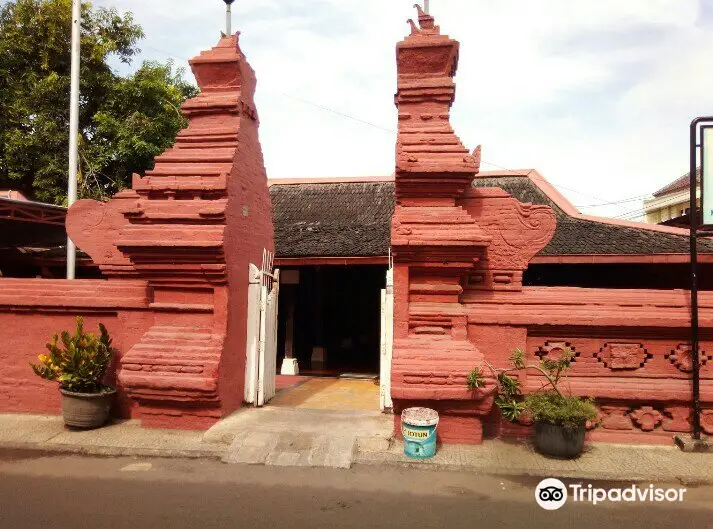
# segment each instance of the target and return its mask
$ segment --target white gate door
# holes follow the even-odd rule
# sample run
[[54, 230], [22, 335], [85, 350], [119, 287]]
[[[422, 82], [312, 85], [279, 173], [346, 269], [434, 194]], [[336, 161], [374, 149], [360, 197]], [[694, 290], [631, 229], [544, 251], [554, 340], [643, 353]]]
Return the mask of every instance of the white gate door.
[[387, 271], [386, 280], [386, 288], [381, 290], [381, 344], [380, 367], [380, 410], [385, 411], [392, 409], [393, 405], [391, 397], [391, 371], [393, 344], [393, 310], [394, 306], [393, 289], [393, 268], [390, 267]]
[[273, 256], [271, 252], [263, 251], [263, 265], [260, 270], [254, 265], [250, 264], [250, 282], [248, 296], [248, 324], [245, 395], [245, 401], [256, 406], [261, 406], [268, 402], [275, 394], [278, 312], [279, 280], [279, 270], [273, 270]]

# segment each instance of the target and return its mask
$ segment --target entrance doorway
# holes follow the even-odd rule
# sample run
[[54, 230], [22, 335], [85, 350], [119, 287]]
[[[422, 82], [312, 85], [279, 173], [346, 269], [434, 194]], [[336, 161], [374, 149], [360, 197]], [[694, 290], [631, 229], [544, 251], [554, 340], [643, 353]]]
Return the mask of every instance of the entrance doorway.
[[363, 377], [378, 378], [380, 365], [381, 321], [381, 290], [385, 288], [387, 265], [321, 265], [316, 266], [282, 267], [278, 315], [277, 366], [281, 366], [284, 356], [297, 358], [300, 373], [315, 376]]

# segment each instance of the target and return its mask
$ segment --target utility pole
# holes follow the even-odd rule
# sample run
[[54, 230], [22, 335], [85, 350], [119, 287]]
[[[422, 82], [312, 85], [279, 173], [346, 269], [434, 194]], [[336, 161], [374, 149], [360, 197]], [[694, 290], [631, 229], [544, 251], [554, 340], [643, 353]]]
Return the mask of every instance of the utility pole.
[[[81, 0], [73, 0], [72, 5], [71, 61], [70, 121], [69, 140], [68, 203], [70, 207], [77, 199], [78, 151], [79, 90], [80, 64], [81, 4]], [[67, 235], [67, 246], [66, 273], [67, 279], [75, 279], [76, 257], [76, 247], [72, 240]]]
[[235, 0], [224, 0], [226, 7], [226, 35], [228, 36], [232, 35], [232, 18], [231, 5]]

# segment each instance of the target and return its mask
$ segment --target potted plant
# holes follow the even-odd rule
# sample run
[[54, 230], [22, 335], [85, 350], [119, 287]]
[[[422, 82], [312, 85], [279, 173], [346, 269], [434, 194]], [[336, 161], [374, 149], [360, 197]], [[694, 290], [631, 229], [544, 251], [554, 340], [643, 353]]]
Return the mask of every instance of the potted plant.
[[77, 325], [75, 335], [63, 330], [61, 337], [55, 334], [52, 342], [46, 345], [50, 355], [42, 354], [38, 356], [39, 364], [30, 364], [37, 375], [45, 379], [59, 382], [62, 398], [62, 413], [66, 425], [85, 429], [99, 427], [107, 422], [116, 391], [113, 387], [103, 385], [103, 380], [115, 350], [111, 347], [112, 342], [104, 325], [99, 324], [100, 336], [84, 332], [82, 317], [76, 317]]
[[[533, 420], [535, 428], [534, 444], [538, 451], [544, 454], [564, 458], [576, 457], [582, 452], [587, 421], [594, 421], [598, 413], [592, 399], [578, 397], [563, 392], [560, 383], [570, 366], [574, 353], [567, 347], [557, 359], [542, 358], [538, 364], [526, 364], [524, 352], [520, 349], [514, 350], [510, 358], [513, 367], [508, 369], [496, 369], [486, 362], [487, 366], [496, 378], [498, 389], [498, 395], [495, 401], [503, 417], [513, 422], [517, 420], [524, 414]], [[522, 370], [535, 370], [544, 376], [547, 385], [543, 389], [523, 396], [520, 381], [510, 374]], [[485, 386], [485, 377], [480, 369], [476, 368], [469, 373], [467, 380], [468, 385], [472, 390]]]

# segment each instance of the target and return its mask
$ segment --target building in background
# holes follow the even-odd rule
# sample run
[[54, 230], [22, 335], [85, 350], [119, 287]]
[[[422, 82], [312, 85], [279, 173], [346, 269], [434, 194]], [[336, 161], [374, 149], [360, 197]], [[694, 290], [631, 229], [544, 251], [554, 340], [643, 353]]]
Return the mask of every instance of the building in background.
[[[18, 190], [0, 190], [0, 276], [20, 278], [63, 278], [66, 274], [66, 238], [65, 221], [67, 209], [61, 206], [29, 200]], [[100, 271], [86, 254], [79, 251], [77, 265], [77, 277], [81, 278], [100, 277]]]
[[[651, 224], [661, 224], [671, 226], [687, 227], [689, 223], [688, 217], [690, 209], [690, 173], [687, 173], [657, 191], [653, 194], [653, 198], [644, 200], [644, 222]], [[700, 206], [700, 190], [697, 190], [697, 206]], [[697, 171], [697, 182], [700, 182], [700, 167]]]
[[[301, 372], [308, 374], [379, 373], [379, 328], [380, 314], [379, 293], [384, 287], [391, 246], [390, 227], [395, 205], [394, 177], [288, 179], [269, 180], [275, 235], [275, 264], [282, 270], [278, 332], [278, 366], [286, 353], [298, 360]], [[523, 277], [523, 285], [528, 287], [633, 288], [667, 290], [688, 288], [689, 240], [684, 230], [583, 214], [534, 169], [533, 170], [480, 172], [473, 182], [473, 188], [500, 188], [522, 203], [549, 206], [556, 216], [557, 226], [551, 241], [532, 259]], [[713, 290], [713, 241], [701, 240], [699, 244], [702, 290]]]

